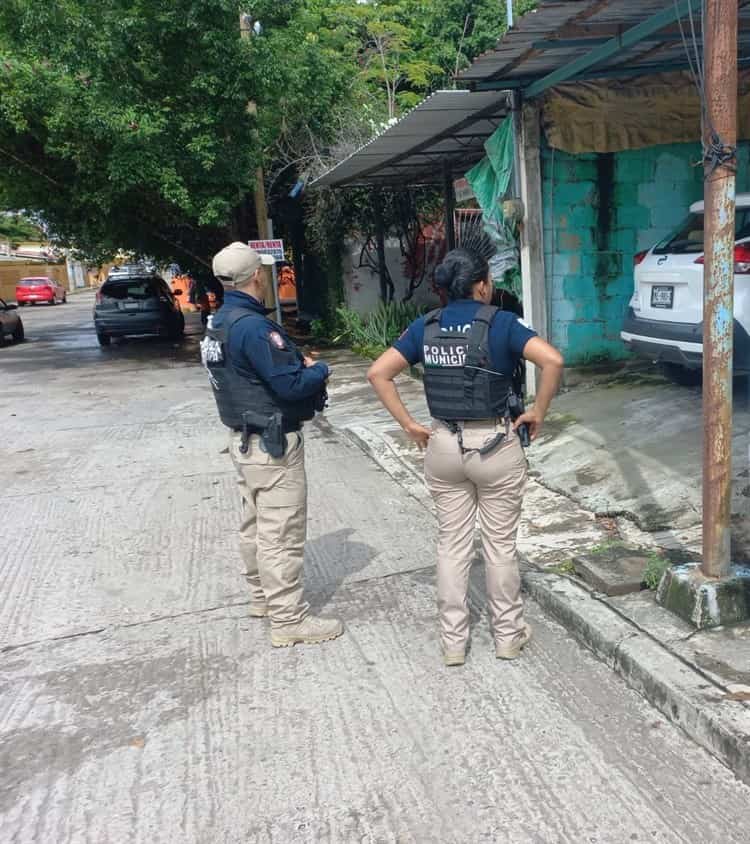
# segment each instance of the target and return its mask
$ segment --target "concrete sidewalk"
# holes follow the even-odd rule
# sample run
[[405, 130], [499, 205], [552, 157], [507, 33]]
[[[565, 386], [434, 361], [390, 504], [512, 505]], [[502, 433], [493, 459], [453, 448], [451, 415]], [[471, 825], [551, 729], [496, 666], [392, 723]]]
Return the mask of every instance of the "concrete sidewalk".
[[[657, 605], [650, 590], [613, 598], [595, 592], [576, 578], [555, 571], [559, 564], [619, 538], [646, 549], [665, 544], [665, 537], [678, 538], [670, 530], [650, 534], [626, 517], [597, 517], [570, 498], [545, 487], [548, 472], [538, 472], [536, 462], [551, 463], [559, 431], [554, 428], [545, 435], [541, 457], [536, 443], [529, 451], [531, 474], [519, 534], [519, 550], [526, 565], [525, 587], [539, 603], [690, 736], [750, 783], [750, 625], [698, 632]], [[368, 363], [345, 351], [332, 354], [335, 375], [331, 383], [331, 405], [326, 417], [333, 425], [346, 433], [432, 514], [432, 504], [422, 478], [422, 457], [375, 398], [365, 379]], [[397, 383], [403, 398], [417, 419], [426, 422], [429, 416], [420, 380], [402, 374]], [[652, 484], [658, 489], [658, 476], [652, 471]]]

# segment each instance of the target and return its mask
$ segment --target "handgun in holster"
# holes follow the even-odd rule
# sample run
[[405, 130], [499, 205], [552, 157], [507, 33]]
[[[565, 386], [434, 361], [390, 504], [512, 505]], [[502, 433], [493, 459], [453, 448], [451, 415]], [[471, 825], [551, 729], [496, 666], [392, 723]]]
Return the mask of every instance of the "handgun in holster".
[[316, 396], [314, 402], [314, 410], [317, 412], [321, 412], [327, 407], [329, 398], [328, 396], [327, 389], [324, 385]]
[[[525, 412], [524, 402], [522, 397], [511, 391], [508, 401], [508, 409], [511, 420], [514, 422]], [[517, 428], [517, 432], [523, 448], [530, 446], [530, 438], [529, 429], [527, 423], [523, 423]]]
[[272, 457], [279, 458], [284, 456], [286, 449], [286, 439], [283, 429], [283, 416], [279, 411], [269, 416], [264, 416], [253, 411], [244, 411], [243, 416], [243, 429], [240, 452], [246, 454], [249, 447], [249, 441], [252, 433], [259, 432], [261, 443], [261, 448]]

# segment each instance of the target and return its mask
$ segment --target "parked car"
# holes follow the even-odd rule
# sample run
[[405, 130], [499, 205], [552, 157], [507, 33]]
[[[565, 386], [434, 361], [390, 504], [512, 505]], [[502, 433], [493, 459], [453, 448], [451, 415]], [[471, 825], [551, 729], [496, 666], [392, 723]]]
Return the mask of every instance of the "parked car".
[[24, 330], [22, 321], [15, 304], [9, 304], [0, 298], [0, 346], [4, 345], [8, 336], [15, 342], [21, 342], [24, 338]]
[[140, 267], [135, 267], [128, 273], [120, 271], [111, 274], [97, 292], [94, 310], [94, 322], [98, 340], [101, 346], [109, 345], [112, 337], [143, 335], [153, 335], [166, 336], [172, 339], [180, 339], [184, 333], [184, 316], [174, 294], [164, 280], [155, 274], [148, 273]]
[[[679, 383], [699, 383], [701, 375], [703, 339], [704, 205], [702, 201], [690, 205], [690, 214], [674, 233], [652, 248], [636, 254], [634, 260], [634, 292], [629, 304], [621, 335], [627, 346], [637, 353], [663, 364], [668, 374]], [[734, 264], [735, 281], [734, 304], [734, 370], [738, 373], [750, 373], [750, 193], [736, 195], [736, 208]]]
[[59, 303], [66, 303], [67, 299], [65, 288], [53, 279], [45, 276], [24, 278], [18, 281], [16, 287], [16, 303], [21, 306], [43, 302], [53, 305]]

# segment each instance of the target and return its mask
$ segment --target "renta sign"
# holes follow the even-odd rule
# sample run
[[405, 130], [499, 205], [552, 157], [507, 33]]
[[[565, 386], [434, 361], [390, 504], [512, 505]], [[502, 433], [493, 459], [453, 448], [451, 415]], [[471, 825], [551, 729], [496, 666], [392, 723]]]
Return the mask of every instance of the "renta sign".
[[282, 239], [269, 239], [267, 240], [252, 240], [248, 241], [248, 245], [259, 253], [273, 256], [276, 261], [280, 261], [284, 260], [284, 245]]

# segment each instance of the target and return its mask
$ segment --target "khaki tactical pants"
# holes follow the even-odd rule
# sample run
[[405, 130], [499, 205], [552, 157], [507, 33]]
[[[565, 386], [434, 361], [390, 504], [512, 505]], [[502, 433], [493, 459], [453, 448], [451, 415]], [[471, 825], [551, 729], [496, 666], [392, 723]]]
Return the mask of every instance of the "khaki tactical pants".
[[304, 445], [302, 433], [287, 433], [287, 450], [283, 458], [273, 458], [261, 449], [259, 436], [252, 435], [246, 455], [240, 452], [242, 433], [232, 432], [230, 436], [230, 453], [238, 474], [238, 482], [243, 503], [243, 513], [240, 528], [240, 548], [245, 565], [253, 604], [267, 604], [272, 626], [279, 628], [300, 622], [308, 613], [308, 605], [303, 601], [302, 572], [306, 525], [307, 486], [304, 459]]
[[[435, 420], [425, 457], [425, 477], [437, 509], [439, 526], [437, 580], [438, 609], [443, 649], [454, 651], [465, 649], [469, 634], [469, 612], [467, 598], [469, 574], [474, 554], [474, 533], [478, 514], [484, 560], [490, 623], [496, 642], [509, 642], [524, 630], [519, 570], [516, 555], [516, 536], [527, 475], [527, 462], [517, 435], [510, 430], [502, 444], [484, 457], [476, 453], [461, 454], [457, 437], [441, 422]], [[506, 430], [506, 422], [498, 421], [462, 422], [464, 448], [479, 448], [498, 432]]]

